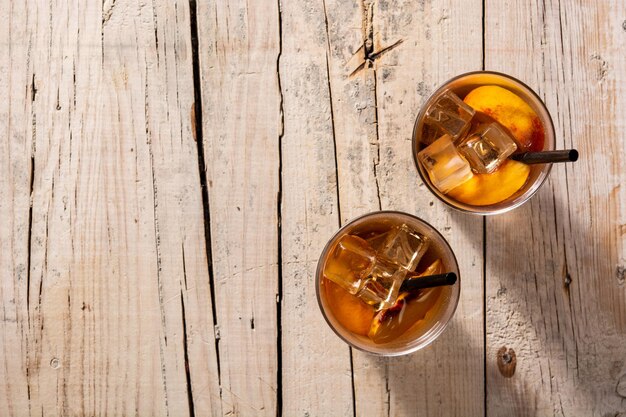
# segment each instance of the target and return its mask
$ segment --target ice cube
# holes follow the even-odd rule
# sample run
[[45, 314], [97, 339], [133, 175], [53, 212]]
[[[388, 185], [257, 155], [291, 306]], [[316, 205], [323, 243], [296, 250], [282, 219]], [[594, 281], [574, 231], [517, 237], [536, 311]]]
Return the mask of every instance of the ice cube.
[[376, 251], [380, 251], [385, 243], [390, 232], [386, 231], [387, 232], [373, 234], [367, 238], [365, 239], [370, 246]]
[[379, 253], [387, 258], [392, 262], [400, 266], [408, 271], [414, 271], [417, 267], [420, 260], [427, 250], [430, 242], [427, 237], [417, 232], [405, 224], [400, 225], [402, 226], [394, 227], [388, 234], [382, 249]]
[[396, 301], [400, 287], [408, 272], [416, 267], [419, 260], [427, 248], [428, 239], [403, 224], [384, 233], [371, 236], [368, 240], [375, 240], [377, 251], [372, 247], [369, 242], [355, 235], [346, 235], [339, 240], [329, 255], [324, 268], [324, 276], [378, 310], [391, 307]]
[[324, 272], [325, 276], [352, 294], [356, 294], [362, 288], [364, 279], [369, 276], [376, 263], [376, 256], [375, 252], [366, 241], [357, 236], [351, 235], [346, 235], [341, 238], [332, 251], [326, 262]]
[[429, 145], [444, 134], [442, 130], [437, 127], [428, 124], [424, 124], [420, 138], [420, 142], [426, 145]]
[[472, 178], [473, 174], [469, 164], [459, 153], [452, 142], [450, 135], [446, 134], [418, 153], [418, 159], [426, 171], [427, 171], [432, 182], [441, 192], [446, 193], [455, 187], [462, 184]]
[[427, 109], [424, 120], [425, 124], [441, 129], [445, 133], [449, 134], [454, 142], [463, 137], [469, 128], [471, 120], [475, 113], [474, 109], [462, 101], [457, 95], [450, 91], [446, 91]]
[[493, 123], [480, 126], [476, 132], [469, 135], [459, 143], [458, 151], [468, 160], [472, 169], [478, 173], [492, 173], [518, 148], [513, 138], [497, 123]]
[[376, 263], [367, 278], [363, 281], [363, 285], [357, 295], [361, 300], [373, 306], [377, 310], [391, 307], [396, 302], [400, 287], [406, 276], [407, 271], [383, 256], [376, 257]]

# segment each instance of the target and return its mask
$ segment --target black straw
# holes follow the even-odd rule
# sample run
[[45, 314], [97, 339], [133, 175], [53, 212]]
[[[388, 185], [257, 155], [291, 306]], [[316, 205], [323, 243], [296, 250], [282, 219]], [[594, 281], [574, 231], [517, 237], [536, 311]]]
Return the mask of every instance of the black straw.
[[578, 158], [579, 155], [577, 149], [570, 149], [568, 150], [542, 151], [540, 152], [527, 152], [515, 154], [510, 157], [511, 159], [522, 162], [526, 164], [554, 163], [563, 162], [575, 162]]
[[452, 285], [456, 283], [457, 277], [455, 273], [451, 272], [447, 273], [427, 276], [405, 279], [400, 288], [400, 292], [405, 291], [409, 292], [415, 290], [435, 287], [447, 285]]

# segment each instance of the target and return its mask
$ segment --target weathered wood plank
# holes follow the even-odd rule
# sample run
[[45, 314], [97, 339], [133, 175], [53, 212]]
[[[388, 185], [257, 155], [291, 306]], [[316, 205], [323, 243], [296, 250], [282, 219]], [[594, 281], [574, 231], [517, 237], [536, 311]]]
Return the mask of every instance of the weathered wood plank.
[[[9, 19], [14, 20], [19, 31], [11, 32], [10, 49], [30, 51], [25, 63], [18, 53], [14, 57], [27, 75], [25, 79], [15, 78], [15, 103], [9, 103], [9, 110], [22, 113], [8, 132], [8, 141], [15, 150], [11, 166], [33, 154], [32, 219], [28, 280], [20, 282], [15, 298], [18, 321], [26, 330], [26, 351], [4, 349], [0, 362], [22, 364], [26, 375], [31, 414], [62, 415], [126, 415], [131, 414], [170, 415], [212, 414], [212, 398], [218, 396], [215, 353], [213, 349], [211, 305], [204, 240], [201, 194], [197, 168], [197, 151], [190, 112], [194, 100], [188, 4], [159, 1], [141, 5], [129, 0], [102, 3], [54, 3], [33, 1], [9, 11]], [[15, 414], [27, 414], [16, 393]], [[19, 145], [32, 135], [33, 143], [18, 154]], [[14, 229], [16, 242], [21, 242], [26, 231]], [[2, 283], [17, 282], [14, 277], [3, 272]], [[15, 261], [23, 263], [22, 249], [15, 248]], [[28, 138], [24, 137], [24, 123], [30, 126]], [[18, 39], [20, 26], [29, 28]], [[20, 195], [15, 194], [14, 207], [20, 204]], [[23, 174], [19, 174], [10, 181], [23, 181]], [[12, 389], [15, 379], [10, 378], [7, 385]], [[15, 213], [18, 220], [26, 215]]]
[[[378, 9], [374, 14], [374, 28], [380, 30], [380, 49], [402, 42], [397, 48], [381, 56], [377, 73], [378, 124], [381, 143], [381, 188], [383, 208], [394, 208], [417, 214], [442, 232], [457, 256], [462, 277], [462, 292], [457, 311], [449, 329], [432, 346], [397, 363], [390, 361], [387, 366], [388, 402], [388, 415], [406, 415], [477, 416], [483, 414], [483, 307], [481, 219], [462, 214], [447, 208], [433, 197], [422, 185], [415, 169], [411, 153], [411, 143], [413, 124], [419, 107], [433, 89], [456, 74], [481, 68], [481, 32], [479, 28], [482, 17], [480, 2], [450, 1], [421, 4], [407, 1], [399, 4], [377, 2]], [[422, 62], [416, 62], [416, 57], [422, 57]]]
[[276, 415], [278, 404], [277, 308], [278, 286], [278, 244], [279, 140], [281, 133], [280, 96], [277, 64], [280, 46], [278, 1], [251, 2], [242, 0], [226, 2], [214, 0], [198, 3], [198, 24], [203, 113], [204, 151], [206, 164], [210, 210], [212, 251], [219, 347], [222, 411], [224, 415]]
[[29, 400], [28, 371], [29, 367], [28, 284], [30, 270], [29, 235], [31, 220], [30, 206], [31, 188], [34, 167], [31, 158], [33, 142], [32, 137], [32, 101], [35, 92], [31, 87], [31, 64], [29, 60], [31, 38], [26, 18], [27, 5], [23, 3], [1, 2], [0, 8], [0, 92], [3, 98], [0, 102], [0, 130], [3, 138], [0, 143], [0, 304], [2, 310], [0, 318], [0, 415], [26, 415], [29, 411]]
[[414, 119], [422, 101], [434, 87], [457, 73], [481, 68], [481, 5], [456, 2], [417, 3], [413, 2], [365, 1], [359, 4], [326, 1], [331, 53], [330, 70], [337, 148], [341, 216], [343, 221], [363, 213], [380, 209], [395, 209], [417, 214], [443, 232], [457, 254], [464, 279], [462, 297], [453, 323], [440, 340], [425, 350], [403, 358], [383, 359], [353, 351], [356, 415], [479, 415], [483, 413], [482, 244], [482, 219], [460, 215], [444, 207], [421, 185], [414, 167], [411, 151], [411, 138]]
[[320, 313], [315, 292], [315, 277], [317, 261], [324, 246], [339, 226], [339, 216], [334, 139], [333, 113], [328, 75], [328, 46], [323, 2], [294, 1], [282, 3], [282, 51], [280, 59], [280, 77], [283, 94], [284, 132], [282, 139], [282, 202], [281, 206], [283, 298], [282, 309], [282, 364], [283, 416], [353, 416], [353, 409], [349, 349], [330, 329]]
[[[614, 1], [585, 5], [557, 1], [537, 2], [514, 1], [507, 4], [491, 1], [486, 4], [486, 67], [514, 75], [526, 82], [543, 97], [554, 119], [558, 148], [578, 147], [582, 158], [575, 164], [554, 166], [549, 179], [540, 192], [526, 205], [510, 214], [487, 220], [487, 364], [488, 414], [495, 416], [525, 415], [588, 416], [620, 415], [625, 411], [626, 351], [626, 288], [624, 284], [626, 199], [624, 161], [626, 139], [624, 118], [626, 70], [623, 65], [624, 29], [623, 3]], [[504, 347], [515, 350], [517, 362], [516, 370], [512, 378], [505, 378], [498, 370], [497, 352]]]

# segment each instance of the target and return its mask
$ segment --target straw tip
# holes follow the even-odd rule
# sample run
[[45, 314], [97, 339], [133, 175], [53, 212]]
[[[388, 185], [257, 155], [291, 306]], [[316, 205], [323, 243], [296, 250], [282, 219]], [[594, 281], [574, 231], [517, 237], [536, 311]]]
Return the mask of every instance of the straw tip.
[[455, 284], [457, 280], [457, 275], [453, 272], [451, 272], [446, 274], [445, 279], [446, 284], [451, 285]]
[[579, 154], [577, 150], [575, 149], [571, 149], [568, 154], [569, 158], [570, 161], [573, 162], [577, 161], [579, 157]]

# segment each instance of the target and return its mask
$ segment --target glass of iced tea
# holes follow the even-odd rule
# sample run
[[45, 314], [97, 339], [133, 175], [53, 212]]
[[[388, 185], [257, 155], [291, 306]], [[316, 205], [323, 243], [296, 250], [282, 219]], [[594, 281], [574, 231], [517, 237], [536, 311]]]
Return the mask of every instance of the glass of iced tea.
[[[316, 274], [316, 289], [319, 306], [327, 322], [338, 336], [353, 347], [371, 353], [387, 356], [403, 355], [425, 347], [441, 334], [454, 314], [460, 295], [460, 276], [457, 261], [449, 245], [440, 233], [426, 222], [412, 215], [391, 211], [382, 211], [364, 215], [351, 221], [340, 229], [328, 242], [319, 259]], [[437, 286], [415, 290], [405, 290], [405, 282], [427, 278], [453, 272], [456, 276], [455, 284]]]
[[501, 73], [480, 71], [460, 75], [443, 84], [426, 100], [416, 119], [413, 135], [413, 155], [421, 178], [433, 194], [453, 208], [472, 213], [486, 215], [506, 212], [524, 203], [540, 188], [551, 170], [552, 163], [531, 164], [523, 158], [529, 153], [554, 150], [555, 136], [553, 122], [544, 104], [535, 92], [519, 80]]

